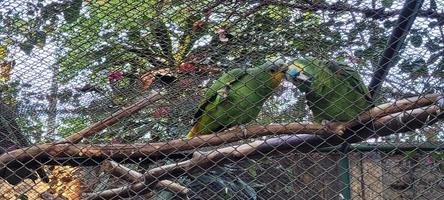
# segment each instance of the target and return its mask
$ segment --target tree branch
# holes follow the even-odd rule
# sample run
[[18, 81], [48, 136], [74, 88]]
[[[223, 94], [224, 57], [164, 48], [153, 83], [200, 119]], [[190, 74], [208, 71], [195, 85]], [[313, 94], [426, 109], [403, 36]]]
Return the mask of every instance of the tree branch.
[[154, 92], [147, 96], [149, 97], [144, 98], [133, 104], [127, 107], [124, 107], [110, 116], [101, 121], [95, 123], [89, 127], [82, 130], [68, 137], [61, 141], [55, 143], [55, 144], [68, 143], [76, 143], [80, 142], [83, 138], [91, 136], [105, 129], [106, 128], [115, 124], [121, 120], [139, 111], [149, 104], [158, 100], [161, 98], [161, 95], [156, 92]]
[[[240, 128], [235, 128], [219, 133], [201, 136], [188, 139], [178, 139], [160, 143], [138, 144], [114, 144], [110, 145], [88, 144], [43, 144], [15, 150], [11, 151], [0, 156], [0, 168], [16, 166], [23, 166], [23, 163], [29, 164], [30, 160], [42, 163], [61, 165], [95, 165], [106, 159], [112, 159], [118, 161], [122, 161], [133, 162], [141, 158], [151, 161], [167, 157], [171, 159], [188, 157], [189, 152], [183, 153], [186, 151], [208, 146], [216, 146], [251, 138], [272, 135], [293, 134], [312, 135], [314, 134], [328, 137], [336, 133], [318, 124], [298, 123], [290, 123], [285, 125], [277, 124], [273, 124], [264, 126], [258, 125], [248, 126], [245, 135]], [[439, 94], [431, 94], [420, 97], [416, 97], [400, 100], [393, 103], [383, 104], [370, 110], [362, 115], [356, 121], [352, 121], [353, 126], [347, 126], [345, 133], [354, 133], [353, 130], [359, 130], [371, 124], [367, 122], [392, 114], [431, 105], [443, 97]], [[347, 138], [353, 135], [344, 134], [341, 138]], [[373, 134], [372, 129], [365, 129], [369, 134]], [[322, 140], [316, 140], [320, 144], [325, 142]]]
[[[111, 174], [116, 177], [120, 178], [131, 183], [135, 183], [143, 181], [143, 174], [140, 173], [134, 170], [132, 170], [116, 162], [107, 160], [103, 162], [101, 167], [103, 171], [107, 172]], [[154, 183], [154, 189], [166, 189], [171, 192], [180, 194], [184, 195], [189, 192], [189, 189], [179, 184], [169, 180], [162, 180]], [[115, 197], [115, 193], [120, 191], [125, 190], [124, 187], [95, 193], [89, 193], [85, 194], [87, 199], [110, 199]], [[148, 190], [143, 191], [143, 193], [139, 193], [136, 195], [144, 195], [145, 198], [149, 198], [153, 196], [155, 192]]]
[[444, 97], [440, 94], [427, 94], [421, 97], [413, 97], [400, 100], [396, 101], [392, 103], [387, 103], [379, 105], [375, 107], [368, 111], [361, 114], [354, 120], [349, 123], [347, 127], [349, 128], [371, 121], [371, 119], [375, 119], [389, 114], [413, 109], [426, 106], [438, 101], [440, 99]]
[[158, 180], [191, 173], [201, 171], [216, 165], [220, 165], [224, 163], [235, 162], [245, 158], [254, 157], [261, 157], [275, 153], [280, 153], [293, 150], [300, 152], [310, 152], [319, 148], [342, 144], [345, 142], [359, 142], [371, 136], [385, 136], [400, 131], [409, 131], [437, 121], [444, 118], [444, 113], [439, 106], [431, 105], [431, 106], [419, 108], [412, 110], [400, 112], [385, 116], [375, 120], [371, 128], [375, 128], [374, 134], [365, 129], [351, 130], [347, 130], [347, 134], [352, 134], [358, 137], [343, 138], [339, 136], [319, 136], [303, 134], [304, 135], [294, 135], [278, 137], [265, 140], [259, 140], [246, 144], [218, 149], [207, 152], [195, 152], [190, 160], [163, 166], [150, 170], [144, 175], [145, 181], [128, 186], [125, 190], [120, 191], [112, 196], [107, 196], [107, 198], [119, 197], [122, 198], [131, 197], [126, 195], [136, 194], [140, 191], [146, 190], [147, 186]]
[[371, 110], [367, 117], [364, 115], [355, 126], [348, 126], [343, 135], [340, 136], [318, 124], [310, 124], [292, 123], [285, 125], [274, 124], [265, 126], [250, 126], [244, 135], [239, 127], [217, 134], [206, 135], [185, 140], [180, 139], [162, 143], [119, 145], [102, 145], [60, 144], [44, 144], [16, 150], [0, 155], [0, 169], [15, 167], [31, 166], [37, 163], [65, 165], [84, 165], [88, 161], [92, 164], [104, 159], [125, 160], [133, 160], [142, 158], [153, 160], [166, 157], [172, 158], [177, 157], [189, 157], [184, 151], [207, 146], [213, 146], [255, 137], [270, 135], [293, 134], [297, 135], [278, 137], [265, 140], [260, 140], [247, 144], [223, 148], [208, 152], [196, 152], [192, 155], [190, 160], [153, 169], [144, 175], [144, 182], [136, 183], [124, 188], [113, 189], [111, 193], [106, 191], [103, 195], [133, 196], [144, 192], [155, 185], [157, 181], [176, 177], [185, 173], [192, 173], [196, 169], [205, 168], [230, 161], [232, 162], [247, 157], [265, 155], [272, 153], [293, 150], [301, 152], [309, 152], [318, 148], [341, 144], [345, 142], [356, 143], [371, 137], [384, 136], [394, 133], [412, 130], [435, 122], [439, 119], [444, 118], [443, 108], [435, 105], [437, 101], [442, 101], [442, 95], [432, 94], [422, 97], [417, 97], [397, 101], [391, 104], [384, 104]]
[[49, 164], [81, 165], [88, 165], [88, 162], [94, 165], [106, 159], [134, 161], [140, 158], [146, 158], [152, 160], [168, 157], [173, 158], [182, 157], [178, 151], [185, 151], [207, 146], [215, 146], [226, 143], [234, 142], [255, 137], [293, 133], [310, 134], [323, 134], [332, 135], [334, 133], [317, 124], [292, 123], [285, 125], [276, 124], [263, 126], [257, 125], [248, 127], [245, 135], [240, 128], [234, 128], [220, 133], [191, 138], [192, 139], [178, 139], [160, 143], [138, 144], [77, 144], [63, 143], [65, 144], [43, 144], [14, 150], [0, 156], [0, 170], [4, 165], [13, 166], [21, 166], [29, 160], [34, 160], [38, 162]]
[[411, 28], [412, 25], [415, 20], [418, 13], [422, 5], [424, 0], [407, 0], [398, 17], [397, 24], [393, 29], [386, 47], [378, 63], [378, 65], [369, 85], [369, 92], [374, 101], [377, 98], [379, 89], [380, 89], [391, 67], [395, 65], [398, 60], [397, 57], [404, 43], [406, 37]]
[[105, 172], [109, 173], [118, 178], [126, 181], [131, 183], [138, 182], [142, 180], [143, 176], [142, 174], [134, 170], [128, 168], [114, 161], [106, 160], [101, 164], [101, 169]]

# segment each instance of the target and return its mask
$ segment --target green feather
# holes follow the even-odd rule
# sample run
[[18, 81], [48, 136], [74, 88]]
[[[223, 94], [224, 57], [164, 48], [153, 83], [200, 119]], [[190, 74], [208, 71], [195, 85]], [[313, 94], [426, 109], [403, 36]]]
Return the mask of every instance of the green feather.
[[[224, 74], [218, 79], [213, 84], [206, 92], [203, 99], [199, 105], [198, 111], [195, 113], [193, 127], [188, 134], [188, 137], [205, 134], [209, 134], [238, 125], [247, 123], [255, 119], [261, 110], [264, 103], [281, 81], [282, 76], [276, 76], [280, 72], [273, 63], [268, 62], [260, 66], [246, 70], [240, 69], [234, 69]], [[277, 65], [277, 67], [282, 67]]]
[[306, 93], [306, 98], [314, 116], [314, 120], [317, 122], [321, 122], [322, 120], [335, 121], [349, 121], [353, 119], [359, 114], [373, 106], [368, 90], [357, 71], [351, 68], [347, 64], [339, 62], [319, 60], [312, 58], [302, 60], [297, 60], [296, 63], [302, 64], [305, 75], [311, 77], [310, 83], [305, 83], [300, 86], [299, 89]]

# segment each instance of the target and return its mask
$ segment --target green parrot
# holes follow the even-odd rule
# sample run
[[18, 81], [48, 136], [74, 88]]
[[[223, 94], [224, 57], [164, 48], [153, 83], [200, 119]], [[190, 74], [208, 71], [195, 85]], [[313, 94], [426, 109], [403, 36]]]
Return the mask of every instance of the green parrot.
[[286, 76], [288, 80], [294, 83], [300, 91], [305, 93], [308, 104], [314, 116], [314, 121], [325, 124], [326, 121], [333, 122], [347, 122], [353, 119], [361, 113], [374, 106], [371, 99], [370, 94], [360, 75], [345, 63], [333, 61], [329, 61], [312, 58], [306, 59], [298, 59], [293, 61], [288, 68]]
[[246, 69], [234, 69], [225, 73], [218, 79], [214, 83], [206, 92], [201, 102], [197, 111], [194, 116], [194, 122], [192, 127], [187, 136], [190, 137], [214, 133], [237, 125], [245, 124], [255, 119], [261, 110], [263, 105], [266, 100], [278, 86], [283, 78], [285, 78], [285, 74], [288, 67], [285, 61], [281, 59], [267, 62], [257, 67]]

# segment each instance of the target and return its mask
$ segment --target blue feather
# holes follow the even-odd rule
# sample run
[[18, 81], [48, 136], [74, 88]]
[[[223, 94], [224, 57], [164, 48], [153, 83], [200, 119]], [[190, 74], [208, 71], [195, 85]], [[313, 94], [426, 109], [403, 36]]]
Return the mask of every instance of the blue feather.
[[290, 67], [287, 72], [292, 79], [296, 79], [297, 77], [298, 75], [299, 77], [300, 72], [297, 68], [291, 67]]

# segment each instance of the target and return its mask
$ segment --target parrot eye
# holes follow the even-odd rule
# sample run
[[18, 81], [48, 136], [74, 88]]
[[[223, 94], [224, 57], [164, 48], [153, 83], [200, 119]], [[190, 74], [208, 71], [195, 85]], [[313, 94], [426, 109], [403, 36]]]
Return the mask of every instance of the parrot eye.
[[272, 73], [274, 73], [278, 71], [279, 68], [280, 67], [275, 65], [271, 67], [271, 69], [270, 67], [268, 71]]

